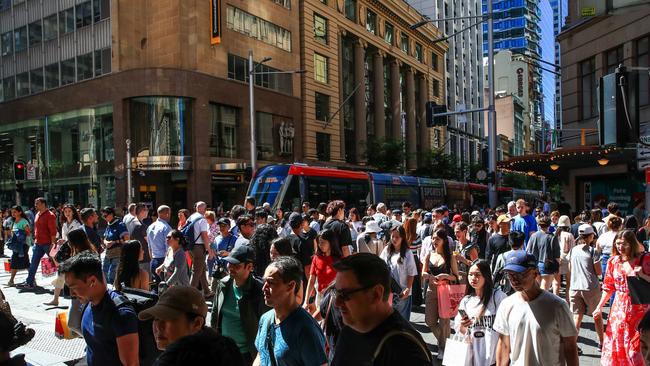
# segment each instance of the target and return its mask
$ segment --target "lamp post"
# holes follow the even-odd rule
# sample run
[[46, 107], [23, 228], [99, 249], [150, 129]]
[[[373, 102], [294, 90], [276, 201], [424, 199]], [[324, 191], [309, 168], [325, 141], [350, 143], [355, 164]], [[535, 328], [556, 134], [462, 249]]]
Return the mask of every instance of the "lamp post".
[[130, 150], [131, 143], [131, 139], [126, 139], [126, 170], [127, 196], [127, 204], [132, 204], [132, 190], [133, 190], [132, 186], [131, 163], [131, 148]]

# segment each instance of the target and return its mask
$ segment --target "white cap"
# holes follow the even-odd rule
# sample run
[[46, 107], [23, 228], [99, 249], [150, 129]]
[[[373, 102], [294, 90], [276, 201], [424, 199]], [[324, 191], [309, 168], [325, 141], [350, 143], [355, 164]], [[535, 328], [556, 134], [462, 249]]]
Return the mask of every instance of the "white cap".
[[376, 221], [372, 220], [371, 220], [367, 222], [365, 226], [365, 232], [368, 233], [377, 233], [381, 232], [381, 229]]
[[587, 235], [594, 234], [594, 231], [592, 225], [588, 224], [583, 224], [579, 226], [578, 231], [579, 235]]

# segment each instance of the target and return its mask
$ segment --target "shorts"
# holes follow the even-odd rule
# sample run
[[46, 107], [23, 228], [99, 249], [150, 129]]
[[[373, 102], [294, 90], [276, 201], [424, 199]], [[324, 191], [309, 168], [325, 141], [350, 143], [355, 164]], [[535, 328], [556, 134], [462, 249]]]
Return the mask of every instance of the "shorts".
[[576, 290], [570, 289], [569, 294], [569, 298], [570, 302], [569, 305], [570, 309], [573, 314], [591, 314], [596, 308], [601, 298], [602, 293], [600, 287], [590, 290]]
[[552, 272], [547, 270], [545, 264], [542, 262], [538, 262], [538, 269], [541, 276], [544, 276], [553, 275], [559, 272], [558, 271], [558, 270]]

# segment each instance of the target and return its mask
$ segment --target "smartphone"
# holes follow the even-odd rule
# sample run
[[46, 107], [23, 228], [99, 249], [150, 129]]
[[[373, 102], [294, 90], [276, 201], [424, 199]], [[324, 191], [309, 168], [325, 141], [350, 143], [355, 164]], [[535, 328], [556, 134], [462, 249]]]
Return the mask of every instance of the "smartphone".
[[458, 311], [462, 318], [468, 317], [466, 312], [462, 309], [458, 309]]

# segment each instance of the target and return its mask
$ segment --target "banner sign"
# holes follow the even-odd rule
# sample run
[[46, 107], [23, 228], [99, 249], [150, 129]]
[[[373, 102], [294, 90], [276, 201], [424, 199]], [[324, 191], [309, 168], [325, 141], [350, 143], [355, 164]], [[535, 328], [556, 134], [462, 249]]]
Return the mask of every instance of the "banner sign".
[[213, 45], [221, 43], [221, 0], [211, 0], [211, 44]]

